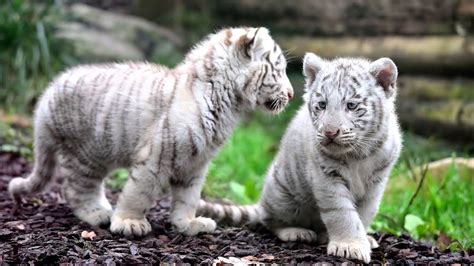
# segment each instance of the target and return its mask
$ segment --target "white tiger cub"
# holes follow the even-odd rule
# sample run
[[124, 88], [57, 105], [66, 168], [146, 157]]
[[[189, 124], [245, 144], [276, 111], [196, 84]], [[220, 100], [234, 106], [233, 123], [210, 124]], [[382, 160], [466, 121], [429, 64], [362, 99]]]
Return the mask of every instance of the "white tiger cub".
[[[92, 225], [111, 222], [110, 231], [127, 235], [144, 235], [151, 231], [151, 227], [145, 216], [158, 194], [170, 184], [172, 197], [171, 221], [177, 231], [189, 235], [214, 231], [216, 224], [212, 219], [195, 216], [209, 161], [231, 134], [242, 114], [262, 105], [274, 113], [279, 113], [293, 96], [293, 90], [286, 74], [286, 61], [279, 46], [274, 42], [266, 28], [229, 28], [210, 35], [190, 51], [183, 62], [173, 69], [146, 63], [130, 63], [103, 65], [84, 65], [68, 70], [51, 83], [39, 102], [35, 115], [35, 167], [28, 179], [16, 178], [9, 183], [9, 192], [16, 201], [24, 194], [39, 192], [50, 182], [55, 167], [58, 163], [66, 169], [67, 177], [63, 186], [63, 195], [73, 210], [76, 216]], [[116, 167], [130, 167], [130, 177], [124, 188], [114, 211], [105, 196], [103, 178]]]
[[401, 145], [401, 136], [394, 105], [396, 90], [397, 68], [391, 59], [384, 58], [371, 62], [364, 59], [342, 58], [331, 61], [324, 60], [309, 52], [304, 59], [304, 74], [306, 78], [305, 104], [299, 111], [291, 123], [282, 141], [280, 151], [270, 167], [259, 204], [249, 206], [230, 206], [208, 203], [201, 201], [198, 213], [218, 219], [225, 219], [232, 224], [238, 225], [246, 222], [263, 224], [284, 241], [315, 241], [328, 244], [328, 254], [358, 259], [369, 262], [371, 250], [379, 245], [372, 237], [366, 235], [366, 231], [376, 214], [391, 170], [399, 156]]

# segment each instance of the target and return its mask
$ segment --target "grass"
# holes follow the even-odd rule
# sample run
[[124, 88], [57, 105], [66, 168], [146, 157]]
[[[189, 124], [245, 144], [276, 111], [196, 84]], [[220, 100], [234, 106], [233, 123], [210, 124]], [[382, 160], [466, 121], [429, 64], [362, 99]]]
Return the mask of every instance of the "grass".
[[[407, 231], [414, 237], [420, 239], [435, 239], [442, 234], [450, 237], [455, 240], [452, 247], [473, 248], [474, 228], [473, 229], [474, 219], [473, 199], [474, 191], [474, 170], [453, 164], [447, 169], [437, 173], [419, 169], [413, 173], [407, 172], [391, 179], [386, 192], [378, 215], [372, 226], [373, 230], [395, 233]], [[419, 193], [415, 193], [419, 186]]]
[[57, 21], [58, 11], [52, 0], [44, 1], [42, 5], [33, 4], [29, 1], [17, 0], [5, 0], [0, 3], [0, 105], [11, 113], [20, 112], [24, 113], [31, 112], [31, 108], [39, 95], [52, 76], [63, 67], [71, 58], [67, 56], [68, 46], [57, 39], [52, 37], [54, 32], [54, 25]]

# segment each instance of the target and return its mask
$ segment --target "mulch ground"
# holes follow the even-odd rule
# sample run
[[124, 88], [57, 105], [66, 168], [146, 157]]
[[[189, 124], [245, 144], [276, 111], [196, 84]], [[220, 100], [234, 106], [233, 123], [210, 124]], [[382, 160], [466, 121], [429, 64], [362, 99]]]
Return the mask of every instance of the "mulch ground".
[[[182, 236], [174, 232], [168, 220], [170, 203], [167, 197], [160, 199], [148, 215], [153, 227], [153, 233], [141, 239], [128, 239], [112, 234], [105, 228], [94, 228], [75, 218], [61, 197], [58, 185], [53, 185], [48, 192], [25, 200], [18, 210], [14, 210], [12, 202], [7, 193], [7, 184], [12, 177], [24, 175], [31, 171], [31, 165], [23, 158], [14, 154], [0, 153], [0, 263], [12, 264], [29, 263], [41, 264], [62, 263], [138, 263], [154, 263], [159, 262], [182, 263], [240, 263], [244, 262], [277, 263], [322, 262], [336, 263], [349, 262], [359, 262], [326, 255], [326, 247], [307, 244], [282, 242], [263, 228], [219, 228], [212, 234], [206, 234], [193, 237]], [[372, 251], [372, 263], [394, 263], [398, 264], [429, 263], [474, 263], [474, 252], [442, 252], [429, 244], [415, 241], [405, 234], [400, 237], [384, 234], [374, 234], [381, 247]], [[97, 236], [92, 239], [82, 238], [83, 231], [93, 231]], [[110, 192], [108, 196], [114, 203], [118, 192]]]

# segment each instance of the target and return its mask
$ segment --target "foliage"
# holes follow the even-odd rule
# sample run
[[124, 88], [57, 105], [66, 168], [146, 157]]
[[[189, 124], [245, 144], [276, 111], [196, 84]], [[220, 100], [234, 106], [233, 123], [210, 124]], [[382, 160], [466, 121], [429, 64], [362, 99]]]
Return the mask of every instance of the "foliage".
[[474, 203], [473, 197], [474, 193], [474, 170], [452, 164], [447, 170], [440, 173], [426, 171], [422, 168], [412, 169], [399, 176], [395, 176], [391, 179], [378, 215], [372, 226], [373, 230], [380, 230], [398, 234], [403, 231], [407, 231], [417, 239], [436, 239], [440, 234], [445, 234], [458, 241], [461, 247], [468, 248], [473, 248], [474, 228], [470, 225], [474, 224], [474, 211], [471, 207]]
[[125, 169], [121, 168], [116, 170], [111, 174], [110, 178], [106, 180], [106, 182], [107, 186], [112, 188], [115, 189], [119, 189], [123, 187], [127, 180], [129, 176], [129, 173], [127, 169]]
[[11, 123], [5, 122], [0, 112], [0, 152], [10, 152], [17, 153], [24, 157], [31, 160], [32, 159], [33, 151], [31, 133], [31, 128], [18, 128]]
[[212, 177], [207, 184], [204, 190], [205, 195], [217, 195], [214, 191], [218, 191], [218, 196], [230, 198], [242, 203], [251, 203], [258, 199], [263, 183], [262, 177], [275, 154], [276, 149], [274, 141], [265, 134], [265, 130], [254, 122], [239, 128], [235, 132], [233, 137], [227, 144], [225, 148], [211, 164], [209, 171], [209, 176]]
[[69, 59], [66, 55], [67, 49], [63, 43], [53, 37], [54, 24], [59, 14], [55, 5], [50, 1], [43, 5], [33, 4], [29, 1], [17, 0], [7, 0], [0, 3], [0, 104], [12, 112], [17, 111], [23, 112], [30, 111], [36, 99], [46, 85], [52, 75], [62, 67]]

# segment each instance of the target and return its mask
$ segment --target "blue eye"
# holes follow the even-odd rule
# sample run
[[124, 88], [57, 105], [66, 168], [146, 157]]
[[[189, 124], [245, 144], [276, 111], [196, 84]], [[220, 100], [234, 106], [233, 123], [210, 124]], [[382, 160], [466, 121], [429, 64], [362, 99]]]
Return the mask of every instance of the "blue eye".
[[347, 103], [347, 107], [349, 110], [353, 110], [357, 108], [358, 104], [359, 103], [349, 102]]
[[318, 104], [319, 108], [324, 109], [325, 109], [327, 104], [326, 103], [325, 101], [320, 101]]

